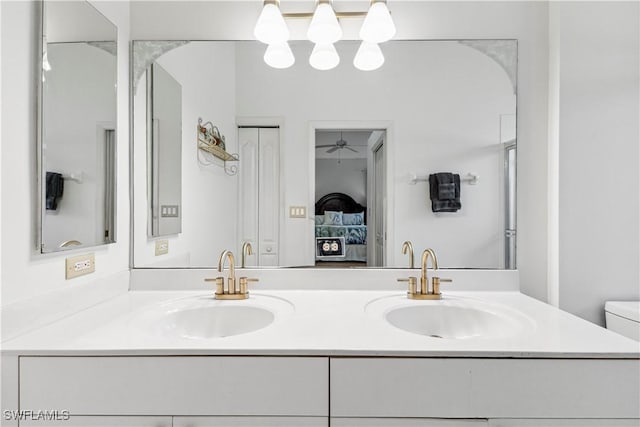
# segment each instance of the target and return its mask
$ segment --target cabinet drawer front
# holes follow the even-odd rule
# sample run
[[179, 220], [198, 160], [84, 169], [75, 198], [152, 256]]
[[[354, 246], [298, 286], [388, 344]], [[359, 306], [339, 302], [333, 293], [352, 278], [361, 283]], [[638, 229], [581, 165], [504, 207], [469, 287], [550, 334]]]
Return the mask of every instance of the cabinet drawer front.
[[173, 427], [328, 427], [328, 417], [175, 417], [173, 420]]
[[266, 357], [182, 357], [21, 357], [20, 362], [20, 409], [66, 409], [73, 415], [211, 415], [328, 416], [328, 358]]
[[636, 360], [498, 359], [375, 359], [340, 358], [331, 360], [331, 417], [338, 417], [516, 418], [640, 418], [640, 408], [637, 403], [640, 399], [640, 363]]

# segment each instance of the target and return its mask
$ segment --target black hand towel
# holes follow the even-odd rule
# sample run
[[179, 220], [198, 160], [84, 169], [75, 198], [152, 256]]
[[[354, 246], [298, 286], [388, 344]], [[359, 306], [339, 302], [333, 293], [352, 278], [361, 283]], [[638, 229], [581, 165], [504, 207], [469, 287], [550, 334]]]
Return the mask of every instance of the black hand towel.
[[429, 174], [430, 199], [431, 199], [433, 213], [434, 212], [455, 212], [461, 209], [460, 194], [460, 174], [444, 173]]
[[57, 210], [58, 199], [62, 197], [64, 188], [64, 179], [62, 174], [53, 172], [46, 172], [46, 210]]

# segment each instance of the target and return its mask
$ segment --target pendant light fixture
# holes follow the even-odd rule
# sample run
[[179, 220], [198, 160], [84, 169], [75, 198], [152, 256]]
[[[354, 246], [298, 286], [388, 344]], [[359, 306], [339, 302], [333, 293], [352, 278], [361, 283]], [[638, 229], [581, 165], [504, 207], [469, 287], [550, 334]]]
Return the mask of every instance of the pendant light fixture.
[[289, 68], [291, 66], [295, 63], [295, 58], [287, 42], [282, 42], [284, 43], [272, 44], [268, 46], [264, 55], [264, 61], [270, 66], [274, 68], [281, 69]]
[[364, 71], [371, 71], [379, 68], [384, 64], [385, 59], [378, 44], [365, 41], [363, 41], [360, 46], [353, 61], [354, 66], [358, 69]]
[[295, 58], [287, 42], [289, 38], [289, 31], [284, 18], [299, 18], [312, 19], [307, 32], [307, 36], [315, 45], [309, 60], [310, 65], [319, 70], [329, 70], [336, 67], [341, 62], [334, 44], [342, 38], [343, 33], [338, 18], [365, 18], [359, 34], [362, 42], [353, 61], [354, 66], [359, 70], [368, 71], [378, 69], [386, 62], [378, 44], [390, 40], [397, 32], [385, 0], [372, 0], [368, 12], [335, 12], [331, 0], [316, 0], [316, 6], [313, 13], [289, 13], [281, 14], [279, 6], [279, 0], [264, 0], [263, 8], [255, 27], [254, 32], [256, 39], [269, 45], [264, 55], [265, 62], [270, 66], [276, 68], [287, 68], [295, 63]]
[[373, 0], [360, 31], [360, 38], [365, 41], [373, 43], [381, 43], [389, 40], [396, 34], [396, 29], [385, 1], [379, 0]]
[[319, 0], [307, 32], [307, 36], [309, 40], [315, 43], [324, 45], [328, 44], [332, 44], [340, 40], [343, 34], [342, 30], [332, 6], [330, 0]]
[[335, 68], [339, 64], [340, 60], [338, 53], [333, 44], [316, 44], [309, 59], [309, 62], [312, 67], [318, 70], [325, 71]]
[[254, 29], [254, 35], [258, 41], [268, 44], [276, 44], [286, 42], [289, 38], [289, 30], [279, 8], [279, 0], [264, 0], [262, 12], [261, 13]]

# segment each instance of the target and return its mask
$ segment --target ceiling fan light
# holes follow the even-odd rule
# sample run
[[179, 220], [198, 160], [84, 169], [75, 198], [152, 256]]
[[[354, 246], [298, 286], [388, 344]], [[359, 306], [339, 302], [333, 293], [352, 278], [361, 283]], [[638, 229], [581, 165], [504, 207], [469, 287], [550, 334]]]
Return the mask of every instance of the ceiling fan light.
[[325, 1], [321, 1], [317, 6], [312, 18], [307, 34], [309, 40], [317, 44], [332, 44], [339, 40], [342, 36], [342, 29], [338, 21], [330, 2]]
[[339, 56], [333, 44], [316, 44], [309, 59], [310, 65], [315, 69], [323, 71], [333, 69], [339, 64], [340, 60]]
[[360, 46], [354, 58], [353, 65], [358, 69], [364, 71], [370, 71], [375, 70], [381, 67], [385, 60], [384, 56], [378, 44], [365, 41], [363, 41]]
[[254, 29], [254, 35], [257, 40], [267, 44], [275, 44], [284, 42], [289, 39], [289, 30], [277, 4], [277, 2], [266, 0], [261, 13]]
[[374, 43], [381, 43], [389, 40], [396, 34], [396, 29], [385, 1], [374, 1], [371, 5], [362, 25], [360, 32], [360, 38], [363, 40]]
[[267, 48], [264, 55], [264, 61], [270, 66], [277, 69], [283, 69], [288, 68], [295, 63], [295, 58], [288, 43], [286, 42], [275, 44], [270, 44]]

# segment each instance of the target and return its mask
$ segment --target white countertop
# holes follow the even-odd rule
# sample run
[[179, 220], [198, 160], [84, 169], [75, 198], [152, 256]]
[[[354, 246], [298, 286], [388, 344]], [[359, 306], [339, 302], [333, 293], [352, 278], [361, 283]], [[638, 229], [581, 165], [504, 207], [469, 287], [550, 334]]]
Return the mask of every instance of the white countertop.
[[[445, 300], [475, 301], [509, 310], [528, 320], [527, 327], [520, 333], [508, 338], [483, 338], [443, 339], [414, 334], [395, 328], [384, 319], [383, 312], [393, 306], [419, 304], [404, 297], [403, 291], [357, 290], [255, 290], [246, 304], [268, 304], [276, 299], [278, 305], [285, 308], [270, 326], [250, 333], [221, 338], [193, 339], [150, 332], [149, 313], [180, 299], [212, 299], [211, 291], [130, 291], [53, 323], [3, 343], [2, 353], [25, 355], [253, 355], [443, 357], [570, 358], [640, 358], [640, 343], [631, 340], [515, 291], [485, 291], [445, 292]], [[238, 302], [225, 301], [217, 303], [233, 304]]]

